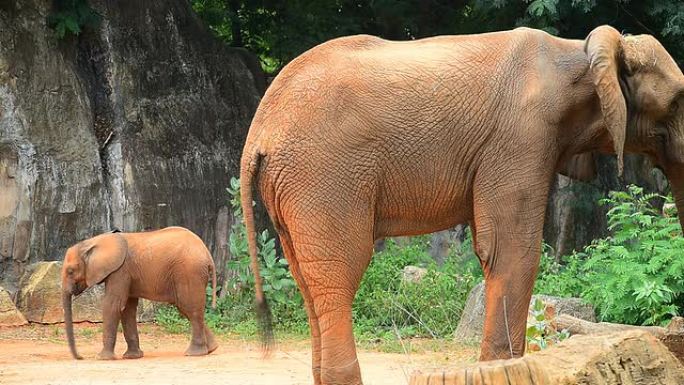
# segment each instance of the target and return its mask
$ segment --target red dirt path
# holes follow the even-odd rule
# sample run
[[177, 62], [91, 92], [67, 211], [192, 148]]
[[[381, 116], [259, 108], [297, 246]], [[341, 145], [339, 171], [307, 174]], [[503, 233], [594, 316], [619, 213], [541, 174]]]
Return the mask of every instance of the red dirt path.
[[[73, 360], [68, 351], [61, 325], [34, 325], [17, 328], [0, 328], [0, 384], [142, 384], [147, 385], [158, 384], [285, 385], [311, 384], [310, 353], [308, 341], [281, 341], [270, 359], [262, 359], [256, 342], [221, 336], [219, 349], [210, 355], [203, 357], [186, 357], [182, 354], [187, 345], [189, 336], [165, 334], [160, 328], [150, 324], [140, 325], [141, 345], [146, 357], [136, 360], [97, 361], [95, 357], [101, 346], [100, 325], [80, 324], [76, 329], [78, 351], [86, 358], [81, 361]], [[458, 360], [472, 361], [477, 353], [475, 348], [460, 348], [448, 352], [396, 354], [360, 350], [359, 355], [365, 385], [406, 384], [413, 369], [427, 369], [449, 365]], [[123, 336], [119, 335], [116, 353], [120, 356], [126, 348]]]

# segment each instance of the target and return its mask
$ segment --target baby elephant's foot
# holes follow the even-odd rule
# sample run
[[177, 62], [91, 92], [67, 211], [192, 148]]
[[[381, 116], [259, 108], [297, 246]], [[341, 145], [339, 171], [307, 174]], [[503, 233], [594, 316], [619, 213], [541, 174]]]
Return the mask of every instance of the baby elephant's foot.
[[207, 343], [208, 353], [211, 353], [217, 349], [219, 345], [218, 344], [215, 339], [212, 333], [207, 329], [206, 328], [205, 335]]
[[134, 350], [129, 348], [123, 355], [123, 358], [128, 359], [135, 359], [142, 358], [144, 354], [142, 350], [138, 349]]
[[206, 355], [210, 352], [209, 351], [206, 346], [198, 346], [191, 344], [185, 352], [186, 357], [187, 356], [199, 356]]
[[215, 341], [208, 342], [208, 354], [213, 352], [219, 347], [218, 343], [214, 340]]
[[114, 352], [113, 351], [109, 351], [103, 350], [97, 355], [97, 359], [100, 360], [114, 360], [115, 358]]

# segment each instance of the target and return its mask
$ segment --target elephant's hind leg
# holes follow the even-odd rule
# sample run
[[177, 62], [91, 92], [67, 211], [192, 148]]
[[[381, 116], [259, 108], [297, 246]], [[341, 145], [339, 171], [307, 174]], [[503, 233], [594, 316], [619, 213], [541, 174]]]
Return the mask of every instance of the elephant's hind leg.
[[299, 267], [292, 244], [290, 236], [286, 231], [282, 229], [278, 231], [284, 255], [289, 262], [290, 270], [302, 294], [310, 328], [312, 351], [312, 369], [314, 380], [314, 385], [321, 385], [321, 348], [320, 331], [317, 317], [313, 308], [313, 301], [308, 284], [304, 279]]
[[127, 351], [123, 354], [123, 358], [130, 359], [135, 359], [143, 357], [143, 352], [140, 348], [139, 343], [139, 337], [136, 318], [138, 302], [138, 298], [129, 298], [124, 309], [121, 320], [125, 339], [127, 343]]
[[209, 354], [213, 352], [217, 349], [219, 345], [216, 340], [213, 334], [207, 326], [205, 323], [204, 328], [204, 332], [207, 345], [208, 352]]
[[[371, 257], [373, 245], [371, 231], [356, 228], [355, 224], [338, 228], [338, 232], [329, 232], [339, 239], [326, 239], [302, 236], [293, 239], [296, 263], [299, 276], [309, 294], [309, 315], [314, 341], [317, 336], [320, 340], [317, 346], [313, 346], [314, 366], [314, 374], [317, 379], [320, 375], [320, 383], [324, 385], [333, 384], [362, 385], [360, 369], [357, 357], [352, 327], [352, 303], [363, 274]], [[315, 360], [320, 359], [318, 369]]]
[[197, 356], [209, 354], [208, 337], [204, 320], [204, 314], [206, 299], [205, 294], [205, 290], [207, 283], [206, 277], [200, 279], [198, 274], [198, 278], [182, 282], [176, 283], [177, 293], [177, 306], [180, 312], [191, 322], [192, 334], [190, 345], [185, 351], [185, 355], [190, 356]]
[[205, 333], [204, 316], [204, 309], [185, 310], [179, 307], [182, 314], [186, 316], [191, 324], [191, 341], [189, 346], [184, 353], [187, 356], [200, 356], [209, 354], [209, 349], [207, 343], [207, 337]]

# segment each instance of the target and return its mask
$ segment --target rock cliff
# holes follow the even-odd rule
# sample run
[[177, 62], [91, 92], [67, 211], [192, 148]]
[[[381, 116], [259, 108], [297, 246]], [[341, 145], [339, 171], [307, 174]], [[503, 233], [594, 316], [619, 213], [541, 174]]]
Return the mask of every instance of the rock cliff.
[[230, 222], [226, 190], [231, 176], [237, 175], [243, 142], [264, 86], [263, 75], [255, 71], [248, 53], [227, 47], [204, 28], [185, 1], [92, 0], [88, 3], [103, 17], [99, 26], [60, 40], [45, 23], [53, 2], [46, 0], [0, 1], [0, 208], [0, 283], [12, 293], [28, 264], [44, 260], [60, 260], [67, 246], [116, 226], [128, 232], [177, 225], [188, 227], [202, 237], [217, 259], [225, 258], [227, 237]]

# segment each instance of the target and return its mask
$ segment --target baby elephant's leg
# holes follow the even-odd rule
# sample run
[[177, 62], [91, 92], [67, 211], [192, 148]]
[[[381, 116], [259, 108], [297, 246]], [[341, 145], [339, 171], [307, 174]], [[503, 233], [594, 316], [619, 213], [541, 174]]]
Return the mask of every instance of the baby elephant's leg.
[[190, 346], [185, 350], [185, 355], [194, 356], [207, 355], [209, 352], [207, 341], [207, 336], [205, 332], [204, 315], [204, 309], [200, 308], [190, 309], [179, 306], [180, 312], [187, 317], [191, 324], [192, 330], [192, 336]]
[[208, 325], [204, 324], [204, 329], [205, 335], [208, 351], [208, 353], [211, 353], [217, 349], [219, 345], [218, 344], [215, 338], [210, 330], [207, 326]]
[[122, 314], [122, 324], [125, 338], [128, 347], [126, 352], [124, 353], [123, 357], [127, 359], [134, 359], [143, 357], [143, 352], [140, 348], [139, 343], [139, 337], [136, 318], [138, 302], [138, 298], [129, 298]]

